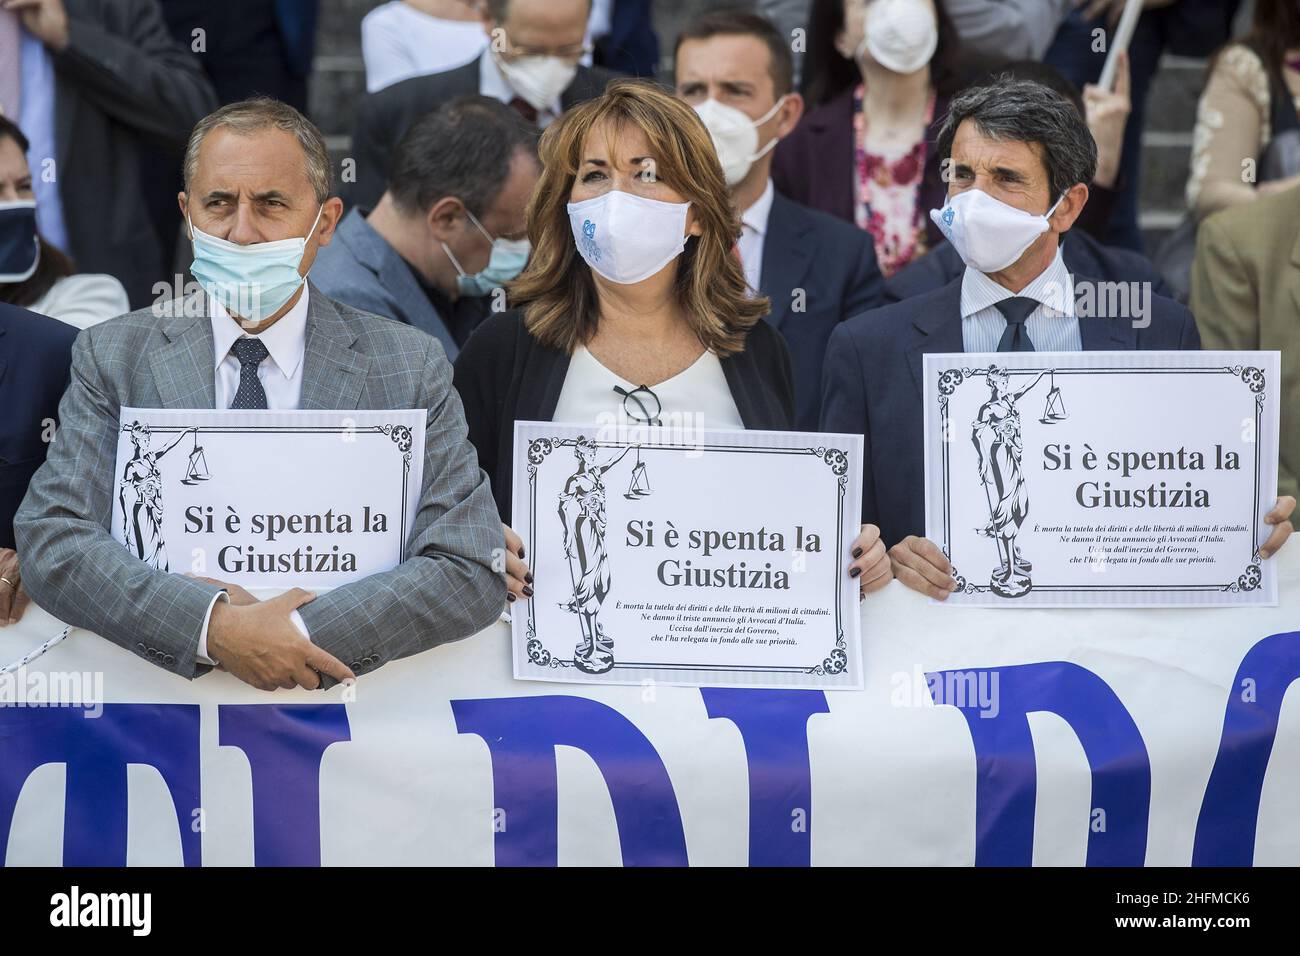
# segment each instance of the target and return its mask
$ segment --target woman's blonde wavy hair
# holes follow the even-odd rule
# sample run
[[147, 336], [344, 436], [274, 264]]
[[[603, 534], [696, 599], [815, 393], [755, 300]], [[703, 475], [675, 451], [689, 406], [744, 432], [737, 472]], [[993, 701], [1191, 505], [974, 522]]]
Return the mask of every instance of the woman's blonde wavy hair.
[[767, 298], [751, 297], [738, 256], [733, 251], [741, 229], [710, 135], [693, 109], [657, 86], [646, 81], [620, 80], [610, 83], [604, 94], [564, 113], [542, 135], [539, 148], [543, 171], [527, 211], [528, 234], [533, 250], [527, 269], [508, 287], [512, 301], [521, 308], [528, 331], [543, 344], [569, 353], [592, 338], [598, 325], [598, 298], [591, 271], [577, 251], [566, 206], [582, 159], [582, 147], [592, 130], [606, 124], [614, 135], [629, 123], [642, 131], [649, 143], [658, 178], [690, 202], [702, 233], [689, 238], [677, 262], [675, 290], [679, 305], [704, 346], [722, 357], [743, 351], [746, 332], [770, 310]]

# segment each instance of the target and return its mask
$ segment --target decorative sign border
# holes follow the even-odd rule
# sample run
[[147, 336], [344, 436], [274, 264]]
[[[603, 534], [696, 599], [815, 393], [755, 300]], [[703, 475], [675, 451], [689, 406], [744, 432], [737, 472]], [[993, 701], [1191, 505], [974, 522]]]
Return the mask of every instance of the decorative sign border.
[[[1217, 367], [1100, 368], [1005, 368], [1008, 376], [1028, 376], [1051, 371], [1055, 376], [1090, 375], [1228, 374], [1240, 379], [1254, 396], [1255, 416], [1254, 497], [1252, 515], [1252, 541], [1259, 541], [1259, 524], [1262, 462], [1258, 437], [1261, 433], [1266, 391], [1265, 372], [1258, 367], [1237, 365]], [[1081, 593], [1096, 591], [1160, 593], [1164, 592], [1250, 592], [1262, 585], [1261, 554], [1253, 544], [1244, 572], [1227, 584], [1191, 585], [1042, 585], [1034, 582], [1034, 592]], [[940, 546], [952, 565], [952, 573], [960, 591], [965, 594], [992, 592], [988, 584], [973, 584], [958, 572], [951, 548], [949, 450], [950, 441], [942, 440], [943, 536]], [[938, 370], [938, 401], [941, 435], [951, 435], [948, 414], [949, 400], [959, 386], [972, 379], [987, 373], [989, 368], [964, 367]]]
[[[835, 646], [822, 662], [808, 667], [788, 666], [747, 666], [614, 661], [613, 669], [704, 671], [727, 674], [799, 674], [815, 676], [837, 676], [847, 671], [849, 663], [841, 610], [845, 573], [835, 564]], [[836, 477], [837, 493], [835, 554], [843, 554], [846, 547], [843, 537], [843, 523], [848, 474], [849, 455], [845, 449], [824, 446], [812, 447], [745, 447], [728, 445], [651, 443], [639, 445], [642, 456], [655, 451], [713, 451], [731, 453], [809, 455], [817, 457], [830, 467]], [[536, 475], [541, 462], [564, 440], [560, 435], [530, 439], [527, 452], [530, 514], [525, 553], [535, 553], [537, 506]], [[527, 601], [526, 648], [529, 663], [540, 668], [574, 668], [574, 661], [553, 656], [536, 635], [534, 599]], [[636, 443], [590, 440], [595, 447], [621, 449], [636, 447]]]
[[[412, 455], [413, 436], [410, 427], [401, 424], [320, 426], [251, 425], [245, 426], [215, 426], [155, 425], [149, 424], [151, 434], [182, 434], [188, 432], [198, 434], [311, 434], [315, 433], [365, 435], [382, 435], [388, 438], [402, 454], [401, 501], [400, 525], [401, 533], [397, 564], [405, 560], [407, 541], [407, 505]], [[114, 482], [114, 501], [117, 495], [121, 479], [119, 475]], [[132, 423], [123, 421], [119, 427], [129, 427]]]

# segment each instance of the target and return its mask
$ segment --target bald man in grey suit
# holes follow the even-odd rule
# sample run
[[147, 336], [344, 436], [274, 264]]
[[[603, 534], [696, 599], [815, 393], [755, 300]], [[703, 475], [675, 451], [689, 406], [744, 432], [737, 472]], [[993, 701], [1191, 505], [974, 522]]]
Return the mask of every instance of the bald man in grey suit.
[[[437, 340], [419, 330], [336, 303], [300, 279], [286, 301], [269, 314], [236, 315], [217, 291], [119, 317], [82, 332], [73, 348], [71, 383], [60, 405], [60, 427], [45, 465], [37, 472], [14, 522], [25, 583], [35, 602], [68, 623], [86, 628], [183, 677], [194, 678], [216, 663], [260, 689], [329, 686], [427, 648], [476, 633], [497, 618], [505, 603], [505, 578], [492, 569], [504, 547], [504, 533], [485, 474], [479, 468], [445, 355]], [[259, 603], [240, 588], [154, 569], [127, 550], [109, 532], [121, 407], [157, 408], [424, 409], [426, 420], [422, 489], [403, 563], [314, 598], [297, 588]], [[319, 246], [329, 243], [342, 209], [329, 195], [329, 160], [318, 131], [291, 107], [267, 99], [225, 106], [199, 124], [192, 135], [180, 208], [194, 230], [247, 248], [307, 236], [298, 274], [306, 277]]]

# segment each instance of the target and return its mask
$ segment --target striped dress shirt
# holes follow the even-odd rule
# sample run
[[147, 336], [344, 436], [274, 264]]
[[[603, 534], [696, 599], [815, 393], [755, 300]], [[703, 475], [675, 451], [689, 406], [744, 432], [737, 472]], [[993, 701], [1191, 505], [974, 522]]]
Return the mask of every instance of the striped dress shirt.
[[1075, 314], [1073, 280], [1058, 248], [1052, 264], [1017, 294], [1005, 288], [983, 273], [967, 267], [963, 275], [960, 301], [964, 352], [995, 352], [1008, 323], [996, 306], [997, 302], [1015, 295], [1031, 298], [1041, 303], [1026, 320], [1025, 329], [1036, 351], [1082, 351], [1082, 344], [1078, 320]]

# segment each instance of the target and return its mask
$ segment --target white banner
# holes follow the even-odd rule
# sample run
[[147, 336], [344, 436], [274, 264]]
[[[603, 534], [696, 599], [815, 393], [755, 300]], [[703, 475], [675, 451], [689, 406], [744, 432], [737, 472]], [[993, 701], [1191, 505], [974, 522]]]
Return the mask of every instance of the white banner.
[[425, 410], [265, 411], [121, 409], [112, 526], [115, 536], [137, 557], [156, 568], [214, 578], [246, 587], [333, 588], [400, 564], [421, 490]]
[[[514, 680], [507, 626], [388, 665], [346, 690], [261, 693], [220, 672], [189, 683], [81, 630], [0, 686], [0, 851], [8, 864], [137, 864], [761, 864], [1300, 864], [1300, 701], [1286, 690], [1300, 674], [1300, 551], [1291, 546], [1278, 555], [1282, 606], [1226, 609], [1027, 609], [1019, 613], [935, 605], [895, 583], [862, 603], [866, 689], [860, 692], [566, 685]], [[57, 631], [59, 624], [35, 607], [19, 625], [0, 629], [0, 660], [13, 660]], [[62, 701], [93, 699], [89, 708], [40, 706], [52, 691]]]
[[1271, 566], [1257, 552], [1272, 530], [1263, 520], [1276, 504], [1280, 377], [1278, 352], [1034, 352], [925, 355], [927, 535], [950, 557], [959, 589], [947, 599], [950, 604], [1077, 606], [1211, 605], [1273, 603], [1278, 599]]
[[613, 683], [661, 682], [716, 686], [861, 688], [856, 582], [848, 576], [851, 546], [860, 526], [862, 436], [700, 429], [685, 440], [681, 430], [651, 426], [618, 430], [539, 422], [516, 422], [513, 521], [534, 574], [533, 596], [513, 609], [515, 676], [534, 680]]

